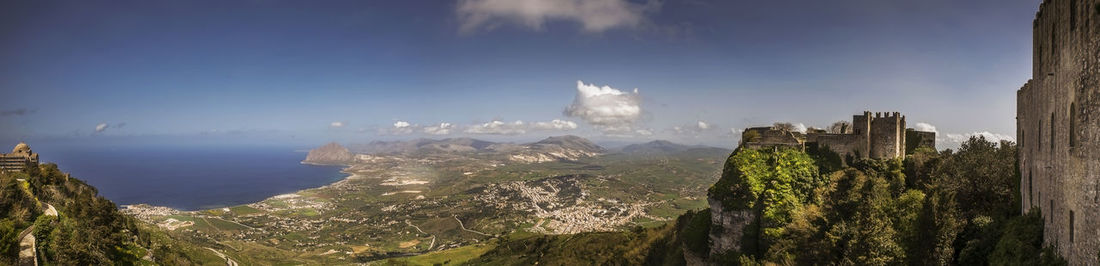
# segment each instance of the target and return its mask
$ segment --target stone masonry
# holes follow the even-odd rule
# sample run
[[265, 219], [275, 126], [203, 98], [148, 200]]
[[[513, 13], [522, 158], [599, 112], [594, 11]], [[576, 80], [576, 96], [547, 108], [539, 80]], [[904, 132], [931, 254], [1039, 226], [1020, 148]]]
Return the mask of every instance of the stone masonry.
[[1037, 206], [1044, 218], [1044, 243], [1053, 247], [1073, 265], [1097, 265], [1100, 254], [1100, 0], [1046, 0], [1040, 5], [1033, 24], [1033, 72], [1030, 80], [1017, 91], [1017, 138], [1019, 142], [1019, 168], [1021, 175], [1021, 209], [1026, 212]]
[[[754, 149], [780, 147], [793, 147], [802, 148], [807, 144], [817, 145], [821, 147], [827, 148], [843, 157], [880, 159], [892, 159], [904, 157], [908, 148], [927, 147], [935, 149], [935, 133], [919, 131], [906, 128], [905, 117], [898, 112], [876, 113], [866, 111], [853, 117], [850, 133], [828, 133], [823, 130], [811, 129], [804, 134], [797, 132], [787, 132], [777, 129], [766, 127], [749, 128], [744, 131], [741, 146]], [[907, 139], [914, 139], [919, 143], [907, 146]], [[907, 134], [916, 134], [908, 138]]]

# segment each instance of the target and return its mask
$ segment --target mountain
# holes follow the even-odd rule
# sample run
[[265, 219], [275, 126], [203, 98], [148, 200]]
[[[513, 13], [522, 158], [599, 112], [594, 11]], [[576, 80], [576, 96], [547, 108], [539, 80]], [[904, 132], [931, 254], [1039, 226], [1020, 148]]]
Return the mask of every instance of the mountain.
[[352, 153], [346, 148], [334, 142], [330, 143], [310, 151], [303, 162], [305, 163], [320, 164], [346, 164], [354, 161], [354, 154]]
[[523, 149], [512, 151], [508, 158], [513, 161], [530, 162], [571, 161], [586, 157], [595, 157], [607, 151], [605, 149], [584, 138], [571, 135], [550, 137], [534, 143], [522, 145]]
[[533, 163], [569, 160], [575, 160], [585, 157], [592, 157], [604, 153], [605, 149], [587, 139], [577, 136], [567, 135], [546, 138], [537, 142], [521, 144], [511, 143], [498, 143], [469, 138], [452, 138], [437, 140], [423, 138], [405, 141], [375, 141], [365, 144], [353, 144], [350, 149], [357, 153], [388, 155], [400, 154], [404, 155], [419, 154], [475, 154], [484, 156], [501, 158], [512, 161]]
[[451, 138], [439, 140], [421, 138], [419, 139], [404, 141], [375, 141], [365, 144], [354, 144], [349, 146], [355, 153], [374, 154], [403, 154], [426, 153], [459, 153], [480, 152], [497, 143], [469, 138]]
[[658, 154], [669, 154], [685, 152], [695, 150], [708, 150], [725, 153], [731, 152], [730, 150], [720, 148], [701, 145], [687, 145], [675, 143], [664, 140], [656, 140], [651, 142], [629, 145], [622, 148], [621, 152], [629, 154], [655, 155]]

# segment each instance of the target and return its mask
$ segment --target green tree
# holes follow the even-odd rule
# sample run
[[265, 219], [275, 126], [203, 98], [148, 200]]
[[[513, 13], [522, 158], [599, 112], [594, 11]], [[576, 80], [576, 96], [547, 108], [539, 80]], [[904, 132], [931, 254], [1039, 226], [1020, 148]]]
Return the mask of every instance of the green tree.
[[764, 151], [752, 149], [740, 149], [733, 153], [727, 161], [722, 177], [708, 192], [710, 197], [719, 200], [725, 208], [737, 210], [752, 210], [758, 218], [746, 228], [740, 252], [757, 258], [761, 257], [771, 244], [784, 234], [784, 226], [791, 221], [791, 214], [806, 204], [817, 202], [812, 196], [815, 189], [823, 185], [825, 180], [819, 175], [816, 164], [806, 153], [791, 149]]

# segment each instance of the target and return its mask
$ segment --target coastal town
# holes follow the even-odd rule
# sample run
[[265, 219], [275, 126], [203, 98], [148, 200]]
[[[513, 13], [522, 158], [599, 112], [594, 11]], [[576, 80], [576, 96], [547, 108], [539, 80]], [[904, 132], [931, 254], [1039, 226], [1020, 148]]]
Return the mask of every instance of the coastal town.
[[[127, 205], [121, 211], [177, 235], [222, 245], [236, 253], [269, 252], [276, 254], [311, 254], [313, 261], [363, 261], [470, 245], [518, 231], [547, 234], [563, 234], [619, 230], [636, 226], [656, 225], [674, 218], [684, 210], [705, 206], [705, 187], [716, 179], [722, 157], [728, 150], [708, 149], [651, 158], [654, 163], [647, 166], [628, 154], [601, 154], [594, 150], [571, 150], [554, 146], [544, 156], [529, 149], [522, 153], [533, 157], [580, 156], [574, 161], [513, 160], [512, 154], [483, 153], [479, 154], [447, 153], [398, 153], [356, 154], [343, 171], [349, 175], [343, 180], [322, 187], [271, 197], [260, 202], [207, 210], [185, 211], [150, 205]], [[631, 179], [679, 176], [663, 185], [633, 183]], [[633, 173], [613, 173], [612, 169], [636, 168]]]

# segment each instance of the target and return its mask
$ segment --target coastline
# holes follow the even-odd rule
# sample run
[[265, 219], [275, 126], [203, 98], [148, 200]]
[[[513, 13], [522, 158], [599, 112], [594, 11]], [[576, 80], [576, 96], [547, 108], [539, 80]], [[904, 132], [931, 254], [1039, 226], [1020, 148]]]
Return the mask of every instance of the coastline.
[[289, 197], [304, 191], [314, 189], [320, 189], [325, 188], [337, 183], [345, 181], [358, 175], [347, 171], [351, 166], [347, 164], [325, 164], [303, 161], [299, 163], [305, 165], [316, 166], [335, 167], [337, 166], [342, 167], [340, 173], [346, 175], [339, 179], [320, 186], [299, 189], [292, 192], [279, 194], [267, 197], [257, 201], [250, 202], [211, 208], [203, 208], [192, 210], [184, 210], [166, 206], [161, 206], [144, 203], [118, 205], [118, 209], [126, 213], [134, 216], [154, 214], [163, 215], [169, 215], [187, 212], [200, 212], [210, 210], [228, 208], [239, 206], [259, 203], [265, 201], [282, 197]]

